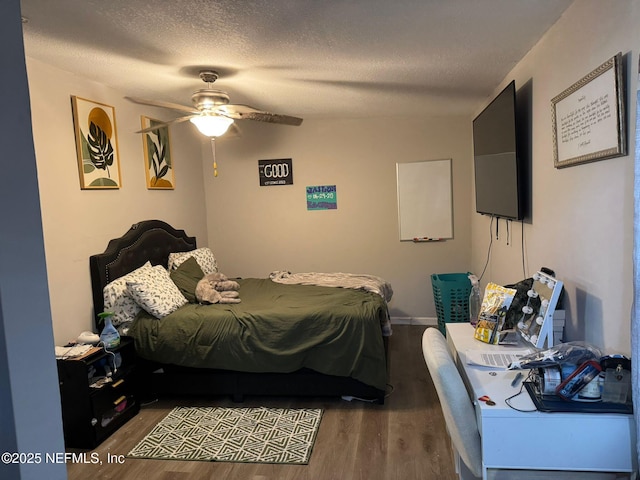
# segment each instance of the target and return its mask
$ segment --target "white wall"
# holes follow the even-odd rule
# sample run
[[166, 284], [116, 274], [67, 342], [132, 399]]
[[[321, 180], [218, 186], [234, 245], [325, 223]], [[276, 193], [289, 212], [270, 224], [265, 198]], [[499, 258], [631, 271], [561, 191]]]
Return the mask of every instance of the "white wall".
[[[421, 118], [337, 120], [306, 120], [301, 128], [240, 121], [242, 137], [217, 140], [219, 177], [213, 178], [210, 143], [189, 124], [178, 124], [170, 129], [177, 189], [170, 191], [146, 190], [142, 144], [138, 131], [141, 113], [158, 119], [168, 118], [162, 109], [144, 108], [127, 101], [122, 93], [33, 59], [27, 59], [33, 124], [55, 344], [63, 344], [77, 336], [80, 331], [92, 329], [93, 314], [88, 261], [90, 255], [103, 251], [109, 240], [124, 233], [133, 223], [150, 218], [162, 219], [198, 238], [199, 246], [211, 245], [227, 275], [264, 276], [277, 269], [300, 271], [340, 271], [377, 274], [389, 280], [396, 291], [391, 306], [392, 315], [408, 321], [435, 321], [435, 312], [429, 274], [436, 272], [466, 271], [470, 260], [469, 222], [471, 146], [460, 138], [470, 138], [470, 124], [465, 118]], [[418, 244], [398, 241], [395, 163], [442, 158], [453, 158], [454, 204], [454, 239], [439, 243]], [[115, 107], [121, 166], [122, 189], [116, 190], [80, 190], [70, 98], [71, 94]], [[294, 158], [294, 186], [258, 187], [257, 159]], [[337, 184], [338, 211], [307, 212], [305, 200], [305, 185]]]
[[[222, 271], [228, 275], [265, 277], [273, 270], [367, 273], [381, 276], [390, 282], [395, 292], [390, 306], [392, 316], [407, 320], [435, 318], [430, 274], [467, 270], [470, 260], [470, 183], [471, 169], [470, 122], [464, 118], [425, 118], [336, 119], [318, 120], [306, 119], [300, 128], [240, 121], [242, 136], [238, 138], [220, 139], [217, 146], [218, 177], [214, 179], [210, 160], [205, 161], [205, 181], [210, 243], [216, 254]], [[396, 183], [396, 162], [452, 158], [454, 198], [454, 239], [436, 243], [399, 242]], [[293, 185], [259, 187], [258, 159], [293, 158]], [[337, 185], [337, 210], [307, 211], [305, 187], [317, 185]], [[207, 144], [202, 152], [209, 155], [211, 150]]]
[[[603, 348], [609, 353], [630, 353], [630, 312], [632, 300], [633, 196], [633, 155], [560, 169], [554, 169], [551, 116], [551, 99], [620, 51], [624, 56], [627, 88], [628, 152], [634, 151], [635, 96], [640, 35], [640, 2], [629, 0], [603, 2], [599, 0], [577, 0], [547, 34], [511, 72], [496, 93], [513, 78], [518, 88], [531, 81], [532, 93], [532, 216], [524, 224], [525, 261], [528, 276], [543, 266], [551, 267], [565, 284], [567, 297], [565, 303], [569, 317], [566, 333], [568, 340], [585, 340]], [[494, 238], [491, 262], [483, 280], [506, 284], [522, 279], [522, 235], [520, 223], [513, 222], [510, 245], [506, 243], [502, 221], [500, 240]], [[489, 219], [474, 213], [472, 217], [473, 271], [480, 272], [485, 262], [489, 241]]]
[[[207, 245], [207, 235], [201, 153], [198, 134], [188, 125], [170, 130], [176, 190], [146, 190], [142, 137], [134, 132], [140, 129], [140, 114], [160, 119], [168, 118], [165, 110], [141, 107], [124, 99], [125, 94], [32, 59], [27, 59], [31, 104], [49, 288], [55, 341], [59, 345], [76, 338], [81, 331], [92, 329], [93, 311], [89, 270], [89, 256], [104, 251], [110, 239], [121, 236], [136, 222], [149, 219], [161, 219], [197, 238], [200, 245]], [[122, 187], [117, 190], [80, 190], [71, 104], [71, 94], [115, 107], [115, 114], [121, 164]]]
[[[88, 257], [103, 250], [110, 239], [125, 232], [133, 222], [159, 217], [199, 238], [199, 244], [212, 246], [225, 273], [243, 276], [264, 276], [273, 270], [368, 272], [390, 280], [396, 293], [391, 304], [392, 316], [422, 319], [435, 317], [429, 274], [457, 271], [482, 272], [489, 241], [488, 219], [473, 213], [471, 118], [306, 119], [301, 128], [242, 122], [242, 137], [218, 140], [219, 177], [212, 176], [210, 145], [188, 125], [180, 124], [171, 129], [177, 186], [175, 191], [150, 191], [145, 188], [141, 138], [132, 132], [139, 128], [139, 114], [167, 119], [165, 110], [144, 109], [125, 100], [124, 94], [31, 59], [27, 60], [55, 343], [63, 343], [91, 327], [92, 313]], [[527, 275], [544, 266], [552, 267], [567, 286], [568, 339], [587, 339], [612, 350], [629, 353], [629, 314], [632, 296], [631, 282], [633, 159], [629, 156], [558, 170], [553, 167], [551, 136], [550, 99], [619, 51], [625, 54], [629, 92], [636, 87], [639, 1], [577, 0], [537, 46], [516, 66], [494, 93], [513, 78], [519, 87], [530, 82], [532, 97], [533, 215], [523, 228]], [[454, 206], [454, 240], [439, 243], [417, 244], [398, 241], [395, 162], [453, 158]], [[112, 105], [116, 110], [123, 187], [116, 191], [82, 191], [79, 186], [70, 100], [72, 94]], [[510, 283], [523, 278], [520, 224], [513, 222], [508, 246], [503, 223], [499, 240], [494, 239], [491, 262], [482, 282]], [[294, 186], [259, 187], [256, 161], [271, 158], [293, 158]], [[334, 183], [338, 190], [338, 211], [310, 212], [306, 210], [304, 187]], [[633, 151], [634, 96], [628, 95], [629, 151]]]

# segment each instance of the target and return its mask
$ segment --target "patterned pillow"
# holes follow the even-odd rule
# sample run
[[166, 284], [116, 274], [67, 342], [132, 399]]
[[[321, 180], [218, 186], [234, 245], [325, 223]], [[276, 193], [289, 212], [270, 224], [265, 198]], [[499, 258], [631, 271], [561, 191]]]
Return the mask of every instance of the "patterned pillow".
[[213, 253], [208, 247], [205, 247], [186, 252], [170, 253], [168, 259], [168, 267], [169, 271], [175, 270], [179, 266], [186, 260], [191, 257], [194, 257], [200, 266], [205, 275], [217, 272], [218, 270], [217, 262]]
[[152, 269], [151, 262], [146, 262], [143, 266], [134, 271], [111, 282], [104, 287], [103, 291], [104, 307], [104, 311], [110, 311], [114, 313], [112, 320], [113, 325], [117, 327], [119, 325], [126, 322], [132, 321], [139, 312], [141, 308], [129, 294], [126, 283], [129, 276], [145, 269]]
[[159, 319], [168, 315], [187, 303], [187, 300], [175, 284], [171, 279], [168, 271], [159, 265], [143, 271], [129, 277], [126, 283], [128, 292], [138, 305], [152, 315]]

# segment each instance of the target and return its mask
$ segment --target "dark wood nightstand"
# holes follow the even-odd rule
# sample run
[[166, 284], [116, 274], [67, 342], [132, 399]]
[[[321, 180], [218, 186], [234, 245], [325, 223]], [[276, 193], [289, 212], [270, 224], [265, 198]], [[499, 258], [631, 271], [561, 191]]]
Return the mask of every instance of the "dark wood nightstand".
[[97, 347], [81, 358], [58, 359], [57, 364], [61, 397], [65, 445], [69, 448], [94, 448], [132, 417], [138, 413], [140, 407], [136, 389], [137, 385], [136, 356], [132, 338], [122, 337], [120, 346], [109, 351]]

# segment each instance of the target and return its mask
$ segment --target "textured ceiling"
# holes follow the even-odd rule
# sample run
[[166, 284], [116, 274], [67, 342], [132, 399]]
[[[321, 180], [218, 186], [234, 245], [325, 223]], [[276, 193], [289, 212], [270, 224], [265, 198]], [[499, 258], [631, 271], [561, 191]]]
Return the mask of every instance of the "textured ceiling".
[[214, 86], [229, 93], [232, 103], [245, 103], [268, 111], [304, 117], [343, 117], [458, 114], [471, 114], [489, 96], [508, 73], [570, 5], [569, 0], [175, 0], [21, 0], [22, 15], [29, 20], [23, 25], [26, 55], [117, 89], [128, 95], [189, 105], [191, 92], [206, 86], [197, 76], [202, 67], [213, 67], [222, 75]]

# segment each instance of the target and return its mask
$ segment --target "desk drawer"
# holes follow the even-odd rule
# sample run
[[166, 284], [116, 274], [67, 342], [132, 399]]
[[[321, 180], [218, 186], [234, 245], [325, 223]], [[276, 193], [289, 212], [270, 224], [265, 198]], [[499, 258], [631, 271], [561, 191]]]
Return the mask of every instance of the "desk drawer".
[[[534, 413], [517, 416], [484, 418], [482, 439], [483, 461], [487, 468], [504, 468], [603, 471], [618, 471], [629, 472], [634, 470], [635, 441], [633, 417], [629, 415], [585, 414], [580, 413], [564, 415], [565, 414]], [[516, 448], [526, 444], [529, 448]]]

